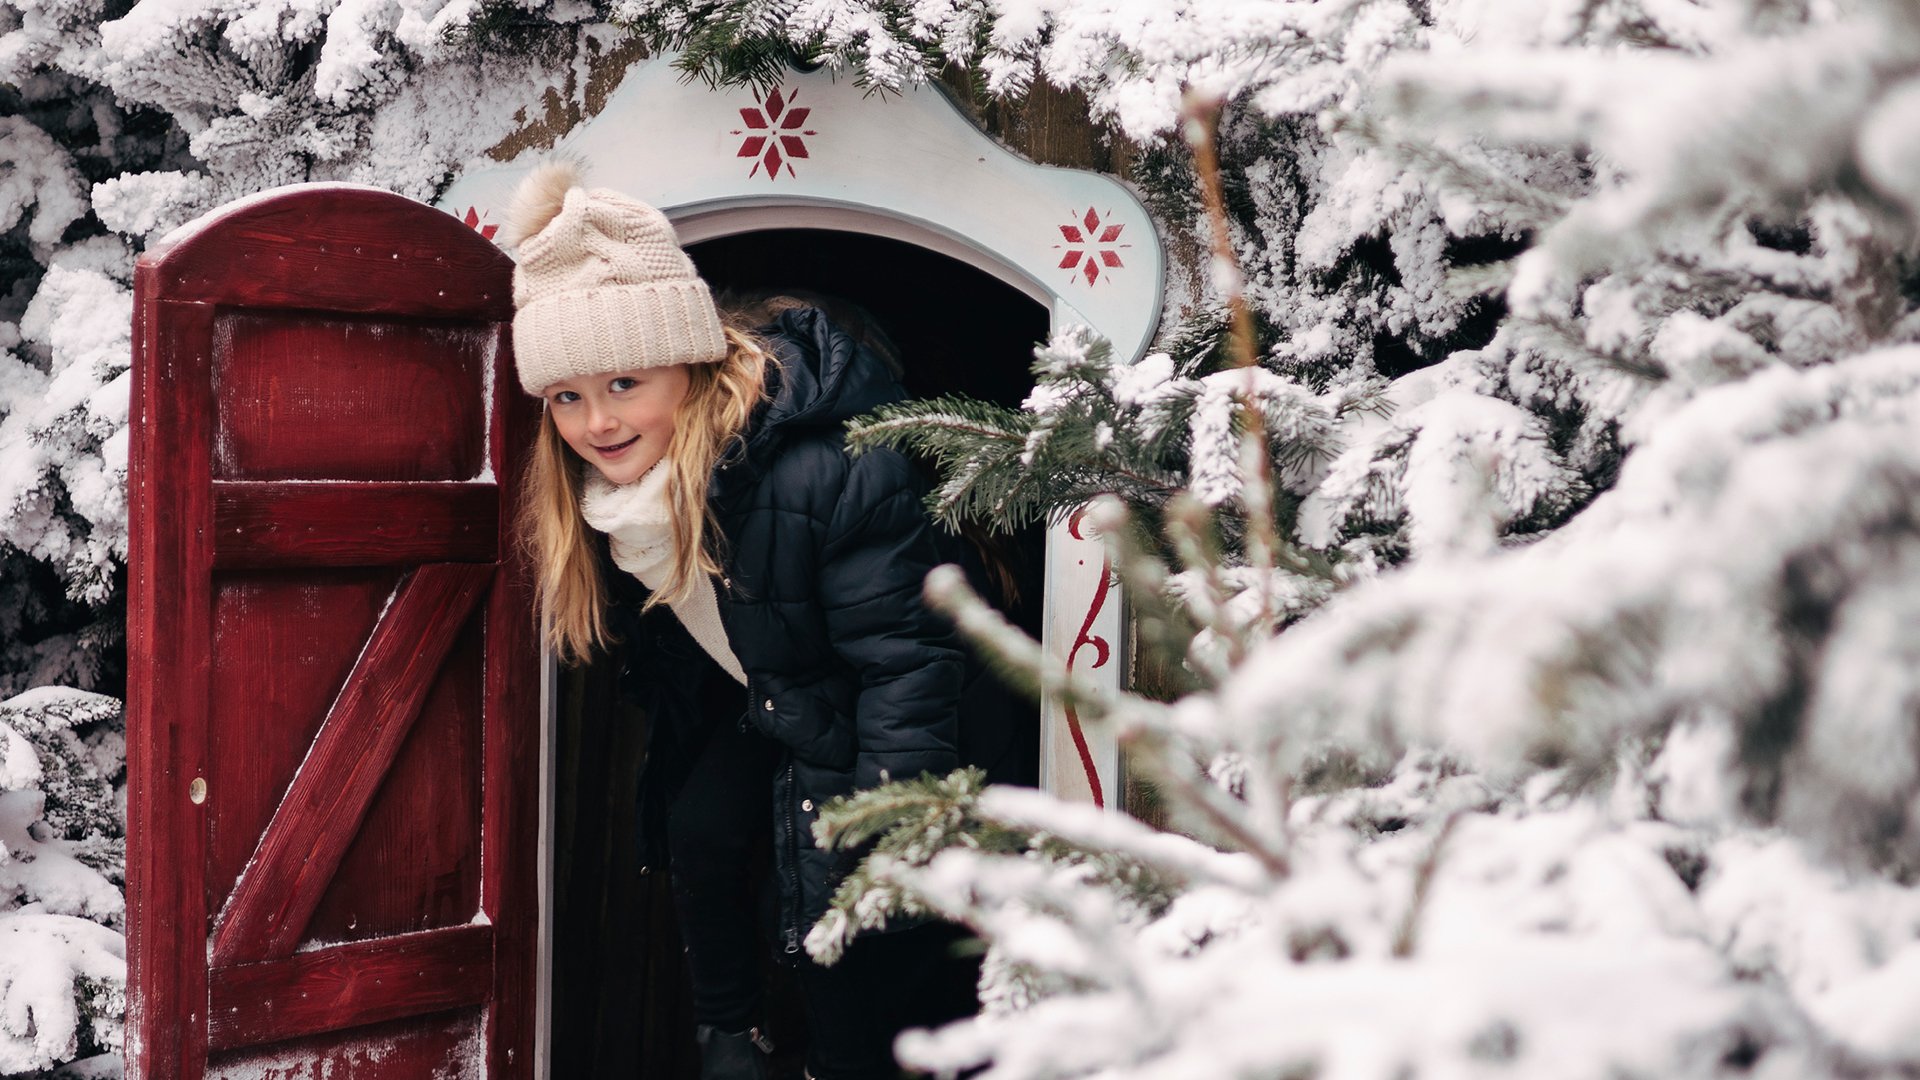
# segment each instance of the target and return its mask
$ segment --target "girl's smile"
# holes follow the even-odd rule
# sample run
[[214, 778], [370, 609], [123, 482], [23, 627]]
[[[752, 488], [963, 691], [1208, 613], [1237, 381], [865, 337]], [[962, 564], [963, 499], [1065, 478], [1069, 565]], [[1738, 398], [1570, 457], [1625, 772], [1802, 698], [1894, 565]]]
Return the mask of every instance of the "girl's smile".
[[686, 396], [691, 379], [685, 365], [665, 365], [597, 375], [572, 377], [551, 383], [543, 392], [549, 415], [562, 439], [578, 455], [599, 470], [609, 481], [619, 486], [636, 481], [663, 458], [674, 434], [676, 411]]

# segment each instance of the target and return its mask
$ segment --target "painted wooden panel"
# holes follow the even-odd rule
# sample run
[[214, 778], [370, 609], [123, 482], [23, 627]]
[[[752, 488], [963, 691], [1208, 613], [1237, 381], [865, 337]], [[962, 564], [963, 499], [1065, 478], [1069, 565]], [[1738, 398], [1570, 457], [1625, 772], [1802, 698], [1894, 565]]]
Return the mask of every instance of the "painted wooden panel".
[[[480, 612], [490, 657], [484, 673], [483, 705], [486, 716], [523, 718], [526, 722], [487, 724], [481, 747], [483, 776], [482, 911], [495, 913], [496, 944], [492, 1003], [486, 1014], [487, 1077], [526, 1077], [545, 1067], [530, 1052], [542, 1039], [536, 1021], [547, 990], [539, 957], [543, 931], [537, 919], [546, 900], [541, 893], [537, 838], [543, 837], [543, 806], [550, 793], [543, 788], [540, 767], [548, 717], [531, 591], [532, 570], [522, 546], [513, 542], [513, 515], [501, 513], [498, 528], [502, 557], [498, 578]], [[516, 506], [521, 496], [522, 456], [532, 447], [541, 411], [536, 400], [522, 393], [515, 378], [495, 379], [496, 404], [490, 432], [491, 470], [498, 479], [502, 507]], [[510, 325], [501, 323], [496, 330], [502, 372], [511, 371]]]
[[215, 566], [221, 568], [352, 566], [408, 564], [431, 558], [447, 561], [493, 562], [499, 555], [497, 488], [490, 484], [410, 484], [381, 488], [320, 482], [293, 484], [233, 481], [214, 482]]
[[[685, 80], [669, 54], [635, 63], [600, 114], [573, 127], [553, 150], [591, 163], [590, 184], [614, 188], [658, 206], [674, 221], [684, 243], [745, 231], [773, 228], [830, 228], [892, 236], [953, 255], [1016, 285], [1044, 304], [1063, 299], [1114, 342], [1117, 355], [1129, 363], [1144, 353], [1161, 308], [1165, 261], [1151, 218], [1129, 187], [1098, 173], [1046, 167], [1020, 158], [980, 132], [938, 86], [927, 84], [875, 95], [828, 71], [790, 72], [777, 88], [712, 88]], [[530, 154], [514, 165], [468, 171], [446, 191], [437, 204], [480, 230], [501, 224], [513, 188], [538, 158]], [[848, 273], [884, 272], [883, 268], [848, 267]]]
[[400, 578], [398, 569], [377, 568], [289, 574], [264, 572], [223, 573], [214, 578], [212, 604], [214, 630], [211, 644], [210, 757], [205, 774], [209, 799], [220, 811], [210, 824], [205, 885], [209, 912], [218, 912], [250, 856]]
[[192, 795], [207, 766], [210, 612], [206, 597], [211, 564], [210, 517], [211, 408], [206, 347], [215, 314], [210, 304], [165, 302], [156, 295], [151, 265], [137, 268], [129, 481], [128, 828], [126, 878], [129, 1001], [126, 1034], [127, 1077], [197, 1078], [205, 1052], [206, 965], [203, 942], [208, 902], [199, 868], [206, 859], [209, 809]]
[[373, 319], [239, 313], [218, 319], [215, 330], [215, 381], [214, 478], [256, 480], [471, 480], [480, 476], [485, 444], [486, 389], [483, 372], [492, 363], [493, 331], [487, 324], [407, 324]]
[[209, 980], [209, 1044], [215, 1051], [282, 1041], [315, 1034], [486, 1002], [491, 992], [494, 935], [491, 926], [468, 926], [406, 935], [386, 941], [341, 945], [281, 959], [212, 970]]
[[[1124, 665], [1122, 600], [1103, 544], [1084, 530], [1082, 513], [1076, 512], [1067, 522], [1049, 529], [1044, 644], [1047, 655], [1079, 677], [1112, 688], [1124, 685]], [[1042, 786], [1062, 796], [1116, 809], [1122, 809], [1121, 774], [1118, 742], [1107, 729], [1083, 720], [1067, 702], [1049, 699], [1044, 706], [1040, 767]]]
[[481, 849], [481, 754], [485, 651], [481, 619], [470, 616], [457, 636], [408, 734], [311, 918], [299, 948], [306, 949], [317, 943], [345, 942], [466, 923], [480, 907]]
[[490, 566], [471, 564], [429, 564], [419, 567], [396, 590], [336, 698], [217, 921], [210, 956], [219, 965], [288, 956], [304, 936], [308, 922], [360, 828], [377, 790], [384, 782], [455, 639], [494, 574]]

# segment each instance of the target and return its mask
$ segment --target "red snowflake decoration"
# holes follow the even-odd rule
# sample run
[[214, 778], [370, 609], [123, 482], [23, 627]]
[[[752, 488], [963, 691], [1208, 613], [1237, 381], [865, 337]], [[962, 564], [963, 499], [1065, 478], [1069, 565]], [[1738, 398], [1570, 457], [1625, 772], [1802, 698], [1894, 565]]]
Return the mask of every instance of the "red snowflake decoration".
[[482, 224], [482, 216], [475, 207], [469, 206], [466, 210], [462, 220], [468, 227], [476, 229], [487, 240], [493, 240], [499, 228], [499, 224]]
[[1118, 250], [1132, 245], [1117, 243], [1125, 224], [1111, 223], [1102, 228], [1101, 217], [1090, 207], [1083, 217], [1074, 223], [1058, 226], [1066, 245], [1056, 244], [1055, 248], [1067, 247], [1058, 268], [1075, 272], [1069, 276], [1083, 276], [1089, 285], [1097, 283], [1103, 269], [1122, 268], [1124, 264]]
[[735, 156], [756, 159], [748, 177], [755, 176], [764, 165], [770, 180], [776, 180], [783, 166], [790, 177], [795, 175], [791, 160], [810, 157], [804, 137], [816, 135], [817, 131], [802, 128], [812, 109], [792, 105], [798, 91], [788, 91], [784, 96], [777, 87], [763, 99], [756, 97], [760, 107], [743, 107], [738, 109], [747, 127], [731, 130], [731, 134], [745, 136]]

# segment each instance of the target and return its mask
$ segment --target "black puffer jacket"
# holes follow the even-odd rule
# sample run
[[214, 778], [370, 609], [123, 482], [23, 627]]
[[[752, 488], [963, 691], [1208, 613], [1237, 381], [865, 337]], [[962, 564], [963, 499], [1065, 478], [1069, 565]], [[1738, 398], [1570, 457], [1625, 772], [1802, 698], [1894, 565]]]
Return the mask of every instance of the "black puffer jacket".
[[[843, 866], [813, 844], [811, 826], [825, 800], [887, 781], [957, 768], [957, 711], [964, 675], [961, 649], [949, 622], [923, 605], [920, 588], [928, 569], [955, 556], [955, 546], [926, 518], [922, 484], [906, 458], [886, 450], [849, 458], [841, 443], [844, 422], [905, 394], [880, 360], [813, 308], [786, 311], [763, 331], [780, 357], [780, 372], [769, 379], [772, 400], [755, 414], [742, 447], [715, 471], [709, 501], [722, 532], [719, 608], [731, 647], [747, 675], [744, 719], [785, 748], [774, 779], [774, 847], [786, 951], [795, 952], [808, 926], [824, 912]], [[615, 598], [613, 627], [627, 644], [630, 691], [654, 714], [647, 787], [654, 797], [677, 782], [675, 746], [693, 743], [711, 705], [685, 686], [696, 647], [664, 606], [636, 618], [646, 593], [631, 577], [606, 565]]]

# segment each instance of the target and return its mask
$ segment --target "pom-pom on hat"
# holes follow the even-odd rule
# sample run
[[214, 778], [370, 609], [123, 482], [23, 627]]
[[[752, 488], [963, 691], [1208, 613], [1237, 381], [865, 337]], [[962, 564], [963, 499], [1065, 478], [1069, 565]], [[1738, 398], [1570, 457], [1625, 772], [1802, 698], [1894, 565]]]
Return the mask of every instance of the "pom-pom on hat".
[[710, 290], [680, 246], [671, 223], [658, 209], [610, 189], [580, 187], [578, 167], [569, 161], [551, 161], [538, 166], [517, 188], [509, 213], [505, 241], [519, 248], [513, 283], [516, 314], [512, 325], [516, 364], [523, 390], [534, 396], [564, 378], [683, 363], [717, 362], [725, 358], [727, 345]]

